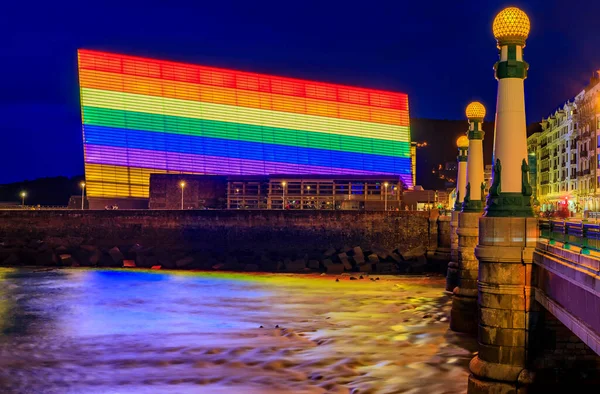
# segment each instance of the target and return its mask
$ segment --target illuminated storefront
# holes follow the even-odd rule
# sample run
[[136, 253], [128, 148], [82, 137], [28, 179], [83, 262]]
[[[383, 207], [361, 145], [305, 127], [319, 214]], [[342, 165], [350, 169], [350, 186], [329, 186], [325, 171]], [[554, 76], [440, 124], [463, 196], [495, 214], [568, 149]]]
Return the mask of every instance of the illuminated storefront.
[[407, 188], [413, 188], [413, 167], [411, 163], [408, 96], [404, 94], [321, 83], [85, 50], [78, 52], [84, 142], [86, 185], [88, 198], [148, 198], [150, 173], [176, 173], [232, 175], [298, 174], [397, 175]]

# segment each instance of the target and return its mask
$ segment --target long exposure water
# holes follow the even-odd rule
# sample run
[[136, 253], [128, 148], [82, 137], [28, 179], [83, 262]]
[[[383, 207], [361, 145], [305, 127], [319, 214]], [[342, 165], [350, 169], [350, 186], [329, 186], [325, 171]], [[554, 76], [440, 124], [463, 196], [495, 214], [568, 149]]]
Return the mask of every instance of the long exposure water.
[[468, 364], [475, 346], [474, 341], [448, 331], [449, 300], [443, 293], [443, 278], [407, 277], [368, 277], [351, 281], [349, 276], [334, 277], [325, 276], [65, 269], [58, 270], [0, 269], [0, 393], [376, 393], [461, 393], [466, 391]]

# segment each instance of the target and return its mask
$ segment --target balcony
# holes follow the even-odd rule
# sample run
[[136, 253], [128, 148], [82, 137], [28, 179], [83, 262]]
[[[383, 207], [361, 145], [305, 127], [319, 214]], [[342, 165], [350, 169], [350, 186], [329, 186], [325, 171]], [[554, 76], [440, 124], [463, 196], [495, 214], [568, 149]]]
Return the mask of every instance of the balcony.
[[542, 167], [540, 171], [541, 172], [547, 172], [549, 171], [549, 167]]
[[577, 164], [577, 160], [578, 159], [574, 158], [570, 160], [570, 164]]
[[545, 154], [543, 154], [540, 159], [540, 160], [544, 160], [549, 158], [549, 154], [547, 153]]
[[590, 137], [590, 132], [588, 131], [584, 132], [583, 131], [582, 136], [583, 138], [587, 138]]
[[590, 175], [590, 169], [589, 168], [582, 171], [583, 175]]
[[546, 185], [549, 184], [549, 180], [543, 180], [539, 183], [542, 185]]
[[542, 147], [540, 148], [543, 148], [547, 146], [549, 144], [546, 142], [542, 142], [540, 146]]

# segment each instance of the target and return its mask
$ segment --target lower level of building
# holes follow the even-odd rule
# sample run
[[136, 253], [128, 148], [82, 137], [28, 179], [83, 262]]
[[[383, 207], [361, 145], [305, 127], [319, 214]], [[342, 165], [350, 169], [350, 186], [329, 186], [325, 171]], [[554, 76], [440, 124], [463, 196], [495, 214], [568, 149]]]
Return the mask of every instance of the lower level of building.
[[190, 174], [151, 174], [150, 179], [150, 199], [114, 198], [90, 198], [89, 205], [91, 209], [253, 209], [277, 209], [300, 210], [308, 209], [347, 210], [396, 210], [401, 208], [403, 184], [399, 177], [394, 175], [294, 175], [278, 174], [262, 176], [253, 175], [243, 176], [194, 175]]

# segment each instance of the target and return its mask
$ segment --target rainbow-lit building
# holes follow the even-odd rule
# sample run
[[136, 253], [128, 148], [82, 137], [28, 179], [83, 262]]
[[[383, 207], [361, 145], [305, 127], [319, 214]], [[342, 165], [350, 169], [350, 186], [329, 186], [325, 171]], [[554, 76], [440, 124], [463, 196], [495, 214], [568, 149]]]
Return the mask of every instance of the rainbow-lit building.
[[91, 200], [138, 199], [142, 201], [148, 199], [150, 173], [233, 175], [304, 174], [336, 175], [396, 175], [406, 188], [412, 189], [414, 180], [414, 164], [411, 155], [408, 96], [404, 94], [193, 65], [79, 49], [78, 54], [87, 196]]

